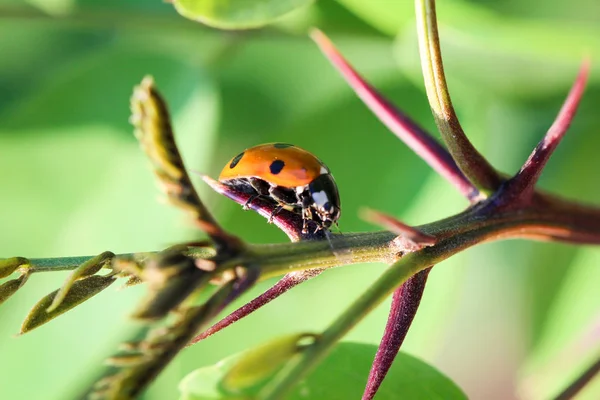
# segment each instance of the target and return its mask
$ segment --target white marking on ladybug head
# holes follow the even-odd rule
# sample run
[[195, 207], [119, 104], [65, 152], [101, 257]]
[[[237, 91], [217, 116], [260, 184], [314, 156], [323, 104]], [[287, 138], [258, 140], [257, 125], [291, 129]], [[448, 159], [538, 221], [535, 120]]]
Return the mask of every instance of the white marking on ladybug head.
[[327, 168], [325, 166], [321, 165], [320, 172], [321, 176], [323, 174], [328, 174], [329, 172]]
[[302, 194], [305, 190], [306, 192], [307, 187], [305, 186], [297, 186], [295, 189], [297, 194]]
[[314, 192], [312, 193], [312, 197], [315, 203], [318, 207], [319, 209], [323, 208], [324, 205], [329, 202], [328, 196], [327, 195], [325, 191], [321, 191], [319, 192]]

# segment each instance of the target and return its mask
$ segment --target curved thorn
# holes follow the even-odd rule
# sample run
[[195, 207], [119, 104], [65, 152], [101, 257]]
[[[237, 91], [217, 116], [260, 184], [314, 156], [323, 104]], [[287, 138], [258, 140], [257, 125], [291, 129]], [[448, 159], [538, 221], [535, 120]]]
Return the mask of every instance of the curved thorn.
[[536, 184], [546, 164], [553, 153], [566, 133], [574, 117], [583, 94], [586, 84], [590, 67], [590, 63], [587, 59], [582, 63], [577, 77], [568, 95], [555, 120], [544, 137], [538, 144], [520, 170], [507, 184], [507, 189], [514, 195], [523, 198], [528, 198], [533, 194]]
[[361, 400], [369, 400], [373, 399], [393, 362], [404, 340], [418, 309], [431, 267], [416, 274], [409, 279], [394, 292], [390, 312], [383, 336], [378, 349], [371, 369], [369, 375], [366, 387]]
[[409, 242], [411, 252], [425, 247], [434, 245], [436, 242], [436, 238], [415, 228], [405, 224], [392, 216], [372, 209], [364, 208], [361, 213], [361, 217], [365, 220], [379, 225], [397, 234]]
[[475, 186], [467, 179], [447, 150], [425, 131], [381, 95], [360, 76], [343, 57], [324, 33], [317, 29], [311, 30], [311, 36], [323, 53], [330, 61], [359, 97], [381, 121], [385, 125], [400, 139], [439, 174], [455, 187], [464, 196], [472, 202], [478, 200], [479, 192]]
[[[272, 218], [273, 223], [287, 235], [292, 241], [321, 239], [325, 238], [325, 233], [321, 230], [314, 232], [310, 229], [305, 233], [302, 232], [303, 220], [301, 215], [282, 209]], [[252, 195], [235, 189], [211, 178], [211, 177], [201, 174], [204, 181], [214, 190], [218, 193], [224, 195], [242, 206], [248, 202]], [[266, 201], [260, 198], [256, 198], [252, 202], [248, 204], [248, 208], [256, 212], [268, 220], [272, 216], [273, 212], [277, 207], [275, 203]]]
[[187, 346], [190, 346], [218, 332], [248, 315], [277, 298], [289, 290], [298, 285], [321, 274], [325, 270], [321, 269], [314, 269], [312, 270], [300, 271], [287, 274], [273, 286], [257, 297], [231, 313], [191, 340]]

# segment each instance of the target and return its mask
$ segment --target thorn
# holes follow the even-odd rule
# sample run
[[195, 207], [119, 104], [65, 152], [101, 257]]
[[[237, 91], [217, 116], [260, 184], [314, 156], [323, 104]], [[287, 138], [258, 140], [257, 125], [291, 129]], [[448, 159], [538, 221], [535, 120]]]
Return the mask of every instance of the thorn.
[[325, 55], [346, 81], [356, 94], [375, 115], [380, 121], [433, 169], [457, 189], [464, 196], [472, 202], [478, 201], [480, 196], [478, 189], [467, 179], [447, 150], [436, 140], [384, 97], [359, 75], [335, 47], [326, 35], [315, 27], [310, 31], [310, 35]]
[[415, 316], [419, 306], [431, 267], [414, 275], [395, 291], [393, 297], [390, 311], [383, 336], [370, 371], [367, 384], [361, 400], [369, 400], [373, 399], [393, 362], [403, 342]]
[[534, 191], [537, 182], [546, 164], [553, 153], [566, 133], [574, 117], [583, 94], [586, 84], [590, 67], [590, 61], [586, 58], [582, 63], [577, 77], [563, 105], [551, 127], [550, 127], [545, 136], [538, 144], [520, 170], [511, 180], [507, 182], [506, 196], [509, 198], [516, 196], [523, 199], [530, 198]]
[[379, 225], [389, 230], [394, 233], [398, 234], [401, 239], [403, 239], [408, 243], [403, 243], [402, 247], [406, 247], [408, 251], [415, 251], [425, 247], [431, 246], [435, 244], [437, 240], [435, 237], [425, 233], [415, 228], [405, 224], [392, 216], [372, 209], [365, 208], [361, 211], [360, 215], [363, 220]]
[[[256, 212], [268, 220], [278, 206], [270, 202], [265, 201], [259, 197], [255, 197], [250, 203], [249, 201], [253, 196], [248, 193], [242, 192], [213, 179], [206, 175], [201, 175], [202, 179], [214, 190], [218, 193], [225, 196], [243, 206], [247, 204], [248, 208]], [[272, 222], [288, 236], [293, 241], [297, 241], [309, 237], [315, 237], [307, 232], [303, 232], [303, 219], [301, 215], [282, 209], [275, 214], [272, 218]]]
[[289, 290], [298, 285], [321, 274], [325, 270], [321, 269], [310, 270], [294, 272], [287, 274], [273, 286], [263, 293], [243, 306], [234, 311], [206, 330], [192, 339], [187, 346], [190, 346], [218, 332], [241, 319], [249, 315], [263, 306], [274, 300]]

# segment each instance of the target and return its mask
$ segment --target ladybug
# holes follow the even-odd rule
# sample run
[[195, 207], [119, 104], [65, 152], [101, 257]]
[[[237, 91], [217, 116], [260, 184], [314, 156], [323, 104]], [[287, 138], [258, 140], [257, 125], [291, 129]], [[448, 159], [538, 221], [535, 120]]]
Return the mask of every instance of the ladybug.
[[243, 207], [246, 208], [254, 200], [259, 197], [265, 200], [272, 201], [277, 206], [272, 213], [269, 222], [280, 211], [284, 209], [301, 215], [303, 220], [303, 233], [307, 233], [307, 222], [312, 219], [317, 225], [316, 231], [323, 229], [328, 229], [332, 224], [336, 224], [340, 216], [340, 198], [336, 183], [327, 166], [311, 153], [296, 146], [284, 143], [270, 143], [249, 148], [231, 159], [229, 163], [224, 167], [219, 177], [219, 181], [225, 185], [252, 195]]

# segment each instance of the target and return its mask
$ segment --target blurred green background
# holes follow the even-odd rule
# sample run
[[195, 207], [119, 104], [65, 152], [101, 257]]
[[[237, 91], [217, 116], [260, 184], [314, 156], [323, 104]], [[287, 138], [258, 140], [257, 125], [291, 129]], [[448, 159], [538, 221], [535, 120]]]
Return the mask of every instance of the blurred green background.
[[[314, 153], [329, 165], [338, 183], [343, 203], [342, 232], [377, 229], [357, 218], [359, 207], [367, 206], [391, 213], [412, 224], [426, 223], [462, 210], [467, 202], [383, 127], [356, 97], [305, 35], [309, 26], [321, 27], [362, 74], [422, 125], [435, 132], [420, 75], [412, 1], [322, 0], [296, 11], [266, 29], [236, 34], [209, 29], [179, 16], [170, 5], [160, 1], [0, 0], [0, 256], [52, 257], [155, 250], [199, 235], [177, 210], [158, 202], [153, 176], [127, 122], [130, 90], [147, 74], [152, 74], [171, 107], [178, 141], [189, 169], [216, 176], [228, 158], [247, 147], [271, 141], [292, 142]], [[433, 364], [453, 379], [474, 399], [545, 399], [564, 386], [600, 352], [600, 252], [596, 248], [514, 241], [482, 245], [459, 255], [433, 269], [419, 313], [403, 349]], [[599, 204], [600, 134], [600, 3], [596, 0], [445, 0], [437, 7], [447, 74], [454, 103], [464, 128], [477, 147], [500, 169], [514, 174], [552, 122], [585, 54], [593, 60], [590, 83], [573, 126], [542, 177], [541, 186], [574, 199]], [[13, 337], [29, 308], [41, 297], [60, 285], [64, 273], [35, 275], [24, 288], [0, 308], [0, 399], [73, 399], [99, 372], [101, 362], [135, 326], [126, 319], [145, 290], [141, 287], [118, 292], [112, 288], [46, 326], [23, 337]], [[147, 399], [176, 399], [179, 379], [194, 369], [284, 333], [322, 330], [378, 276], [384, 266], [371, 264], [330, 271], [296, 289], [233, 327], [183, 352], [142, 398]], [[286, 237], [262, 218], [213, 193], [197, 178], [196, 184], [211, 210], [227, 228], [253, 243], [284, 242]], [[387, 315], [387, 302], [350, 333], [349, 339], [378, 344]], [[599, 378], [580, 398], [600, 399]], [[260, 284], [246, 300], [266, 289], [272, 281]]]

